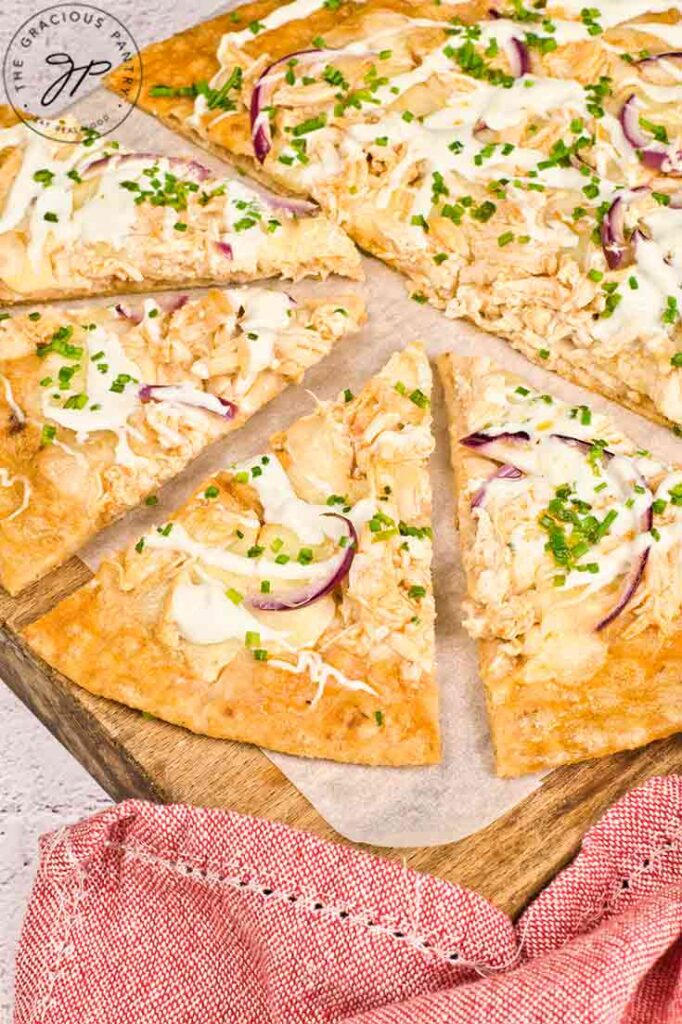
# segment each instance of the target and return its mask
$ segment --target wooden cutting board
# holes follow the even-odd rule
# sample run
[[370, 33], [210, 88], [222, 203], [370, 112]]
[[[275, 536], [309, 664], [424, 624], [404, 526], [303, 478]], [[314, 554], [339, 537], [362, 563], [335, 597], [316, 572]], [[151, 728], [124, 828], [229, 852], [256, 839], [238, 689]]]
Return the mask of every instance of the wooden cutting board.
[[[92, 576], [86, 566], [75, 558], [15, 599], [0, 595], [0, 676], [96, 779], [117, 801], [129, 797], [221, 807], [278, 820], [335, 841], [342, 841], [279, 770], [255, 747], [200, 737], [79, 689], [49, 668], [23, 645], [16, 632]], [[682, 736], [676, 736], [639, 750], [556, 770], [547, 777], [542, 786], [510, 812], [480, 832], [458, 842], [438, 847], [375, 851], [387, 856], [401, 858], [410, 866], [474, 888], [512, 915], [518, 913], [533, 895], [573, 856], [585, 831], [615, 798], [652, 775], [682, 772]]]

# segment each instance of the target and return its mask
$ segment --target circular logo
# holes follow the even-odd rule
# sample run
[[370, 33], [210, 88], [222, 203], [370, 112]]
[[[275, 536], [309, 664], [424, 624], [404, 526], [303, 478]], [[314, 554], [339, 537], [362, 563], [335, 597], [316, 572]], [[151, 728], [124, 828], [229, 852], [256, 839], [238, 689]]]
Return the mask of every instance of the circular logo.
[[[79, 112], [79, 122], [90, 131], [105, 135], [114, 130], [126, 119], [138, 100], [142, 81], [140, 52], [130, 32], [120, 20], [110, 13], [86, 3], [62, 3], [43, 9], [24, 22], [14, 34], [4, 58], [3, 73], [5, 92], [17, 116], [32, 130], [55, 141], [78, 142], [82, 137], [81, 131], [59, 120], [71, 105], [90, 96]], [[124, 94], [114, 94], [100, 88], [94, 96], [90, 95], [108, 73], [121, 65], [123, 73], [120, 84]]]

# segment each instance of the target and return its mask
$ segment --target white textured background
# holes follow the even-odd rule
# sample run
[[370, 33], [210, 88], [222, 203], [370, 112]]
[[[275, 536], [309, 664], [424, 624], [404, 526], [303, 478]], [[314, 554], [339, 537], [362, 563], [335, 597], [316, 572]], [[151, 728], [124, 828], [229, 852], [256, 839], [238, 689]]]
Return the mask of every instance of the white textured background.
[[[35, 868], [38, 835], [101, 809], [110, 801], [92, 779], [23, 706], [4, 685], [0, 684], [0, 1023], [10, 1019], [14, 951]], [[190, 4], [177, 4], [172, 0], [116, 0], [112, 4], [94, 0], [95, 5], [116, 15], [129, 28], [140, 47], [206, 18], [231, 4], [214, 0], [195, 0]], [[32, 4], [21, 0], [8, 0], [0, 10], [0, 57], [4, 56], [9, 40], [24, 20], [47, 6], [48, 2]]]

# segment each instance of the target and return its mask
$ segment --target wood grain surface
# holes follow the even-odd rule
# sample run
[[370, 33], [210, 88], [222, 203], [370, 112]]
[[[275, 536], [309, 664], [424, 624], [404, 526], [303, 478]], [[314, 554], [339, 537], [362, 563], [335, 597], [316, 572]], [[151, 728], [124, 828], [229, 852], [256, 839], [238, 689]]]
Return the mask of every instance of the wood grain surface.
[[[0, 676], [116, 800], [134, 797], [165, 802], [179, 801], [219, 807], [278, 820], [335, 841], [342, 841], [279, 770], [255, 747], [197, 736], [164, 722], [146, 719], [137, 711], [91, 695], [59, 676], [24, 646], [16, 631], [90, 578], [90, 571], [75, 558], [15, 599], [0, 594]], [[682, 772], [682, 737], [676, 736], [642, 749], [556, 770], [547, 777], [542, 786], [511, 811], [485, 829], [459, 842], [437, 847], [404, 850], [376, 849], [382, 855], [404, 859], [409, 866], [473, 888], [513, 915], [573, 856], [585, 831], [617, 796], [653, 775]]]

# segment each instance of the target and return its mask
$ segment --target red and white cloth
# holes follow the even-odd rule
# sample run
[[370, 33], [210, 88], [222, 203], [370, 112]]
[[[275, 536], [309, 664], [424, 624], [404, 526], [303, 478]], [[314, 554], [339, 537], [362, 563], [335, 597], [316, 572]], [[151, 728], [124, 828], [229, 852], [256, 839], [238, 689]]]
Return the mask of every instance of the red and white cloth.
[[618, 802], [586, 836], [578, 858], [531, 905], [516, 925], [477, 894], [384, 860], [270, 822], [213, 810], [128, 802], [43, 839], [40, 865], [24, 927], [18, 958], [16, 1024], [390, 1024], [680, 1024], [682, 1020], [682, 776], [653, 779]]

